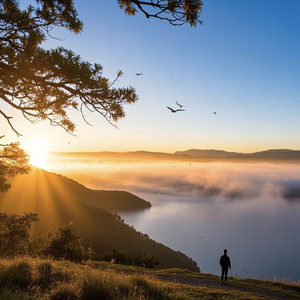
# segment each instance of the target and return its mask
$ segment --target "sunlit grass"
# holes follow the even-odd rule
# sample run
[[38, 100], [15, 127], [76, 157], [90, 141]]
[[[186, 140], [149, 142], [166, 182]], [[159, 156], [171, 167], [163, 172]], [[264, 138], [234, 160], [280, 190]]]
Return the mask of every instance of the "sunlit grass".
[[276, 282], [285, 284], [289, 285], [293, 285], [300, 286], [300, 280], [295, 280], [295, 278], [291, 277], [286, 277], [280, 278], [274, 277], [273, 281]]
[[219, 282], [219, 277], [211, 274], [194, 273], [190, 271], [178, 269], [153, 270], [121, 265], [116, 265], [105, 262], [84, 262], [77, 264], [66, 261], [56, 261], [49, 259], [29, 259], [22, 258], [11, 260], [0, 260], [0, 299], [7, 300], [24, 299], [55, 300], [70, 299], [68, 300], [118, 299], [141, 300], [159, 299], [172, 300], [184, 300], [200, 299], [204, 300], [215, 299], [238, 300], [271, 299], [254, 291], [259, 290], [272, 291], [283, 298], [300, 299], [300, 286], [294, 286], [266, 280], [241, 279], [230, 277], [230, 287], [240, 287], [243, 291], [224, 289], [217, 284], [213, 287], [190, 286], [173, 281], [169, 282], [159, 280], [154, 275], [165, 275], [177, 277], [183, 276], [188, 277], [196, 277]]

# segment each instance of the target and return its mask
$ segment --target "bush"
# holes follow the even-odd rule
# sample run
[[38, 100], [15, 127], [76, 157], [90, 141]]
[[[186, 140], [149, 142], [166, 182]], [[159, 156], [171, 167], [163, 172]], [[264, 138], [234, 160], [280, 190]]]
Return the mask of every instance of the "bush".
[[103, 255], [103, 260], [106, 261], [110, 261], [115, 260], [113, 261], [117, 264], [131, 265], [133, 262], [133, 260], [131, 256], [128, 252], [120, 250], [114, 248], [112, 251], [113, 252], [108, 252]]
[[145, 296], [146, 299], [160, 299], [169, 300], [173, 297], [169, 297], [164, 289], [155, 283], [150, 280], [147, 280], [145, 277], [137, 275], [131, 278], [132, 282], [131, 284], [136, 287], [140, 294]]
[[22, 261], [14, 264], [10, 266], [6, 269], [0, 273], [0, 286], [10, 288], [28, 288], [33, 282], [34, 281], [33, 270], [31, 266], [28, 262], [24, 261]]
[[28, 245], [30, 236], [29, 231], [32, 227], [32, 223], [39, 220], [37, 213], [23, 213], [23, 215], [14, 214], [10, 215], [5, 213], [0, 212], [0, 224], [1, 228], [0, 243], [0, 252], [1, 254], [14, 256], [18, 254], [23, 255], [28, 252]]
[[100, 255], [99, 260], [109, 261], [113, 261], [118, 264], [131, 265], [143, 267], [148, 268], [154, 268], [158, 265], [161, 263], [157, 260], [156, 260], [152, 253], [149, 252], [145, 258], [142, 258], [141, 254], [139, 253], [138, 253], [133, 256], [128, 253], [128, 252], [120, 250], [114, 248], [111, 252], [107, 252], [101, 256]]
[[59, 228], [59, 231], [53, 235], [49, 244], [44, 253], [53, 257], [56, 259], [63, 259], [73, 261], [78, 261], [86, 259], [88, 255], [85, 251], [81, 243], [82, 238], [79, 235], [74, 229], [75, 223], [71, 222], [66, 224]]
[[109, 288], [110, 285], [106, 283], [104, 279], [97, 276], [89, 276], [82, 281], [81, 298], [83, 300], [94, 300], [103, 299], [108, 300], [113, 299], [111, 292]]
[[40, 284], [44, 284], [49, 285], [53, 282], [54, 278], [54, 272], [53, 267], [51, 263], [52, 262], [43, 262], [38, 266], [39, 282]]
[[19, 299], [25, 300], [29, 299], [27, 300], [33, 299], [28, 296], [28, 295], [23, 292], [19, 291], [14, 291], [6, 289], [1, 289], [0, 292], [0, 299], [3, 300], [21, 300]]
[[154, 256], [149, 252], [146, 257], [143, 261], [146, 268], [152, 268], [150, 269], [156, 268], [154, 267], [160, 264], [158, 260], [156, 260]]
[[75, 300], [79, 299], [79, 298], [75, 289], [73, 285], [67, 284], [60, 284], [56, 289], [52, 291], [50, 296], [50, 300]]

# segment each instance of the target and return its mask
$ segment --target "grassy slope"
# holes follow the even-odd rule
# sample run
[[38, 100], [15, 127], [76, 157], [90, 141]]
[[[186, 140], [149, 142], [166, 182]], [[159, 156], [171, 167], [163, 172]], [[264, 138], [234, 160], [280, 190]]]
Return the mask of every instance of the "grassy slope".
[[[219, 277], [208, 274], [201, 274], [179, 269], [153, 270], [148, 270], [120, 265], [112, 265], [108, 263], [90, 262], [83, 264], [76, 264], [65, 261], [55, 261], [35, 259], [20, 260], [0, 260], [0, 299], [12, 300], [17, 299], [87, 299], [91, 300], [96, 299], [198, 299], [206, 300], [211, 299], [238, 299], [243, 300], [250, 299], [274, 299], [275, 294], [278, 299], [300, 299], [300, 287], [267, 281], [258, 280], [230, 278], [230, 288], [219, 284]], [[191, 286], [176, 282], [183, 278], [196, 278], [204, 282], [208, 281], [215, 282], [215, 286]], [[172, 280], [168, 282], [159, 280], [154, 276], [163, 276], [170, 276]], [[263, 293], [272, 295], [271, 296], [263, 295]]]

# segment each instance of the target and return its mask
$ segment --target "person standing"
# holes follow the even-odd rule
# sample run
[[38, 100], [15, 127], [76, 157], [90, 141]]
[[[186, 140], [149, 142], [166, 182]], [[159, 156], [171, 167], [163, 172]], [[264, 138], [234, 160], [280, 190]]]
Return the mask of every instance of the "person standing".
[[230, 259], [227, 255], [227, 251], [228, 250], [224, 249], [223, 254], [220, 259], [220, 263], [222, 271], [221, 272], [221, 281], [223, 284], [223, 278], [225, 282], [226, 284], [227, 282], [228, 267], [229, 268], [231, 269], [231, 264]]

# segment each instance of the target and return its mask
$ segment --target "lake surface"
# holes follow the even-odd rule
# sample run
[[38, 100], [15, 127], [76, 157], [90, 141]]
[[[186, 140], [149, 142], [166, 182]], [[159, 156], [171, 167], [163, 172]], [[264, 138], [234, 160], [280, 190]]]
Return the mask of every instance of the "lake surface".
[[196, 261], [202, 272], [220, 275], [219, 259], [224, 248], [228, 249], [228, 254], [231, 259], [232, 269], [229, 273], [236, 277], [260, 278], [271, 279], [286, 279], [294, 281], [300, 280], [300, 227], [300, 206], [274, 204], [270, 207], [270, 201], [256, 201], [252, 199], [241, 204], [229, 202], [213, 203], [202, 202], [197, 199], [167, 198], [155, 196], [150, 200], [153, 205], [151, 209], [137, 213], [120, 213], [126, 223], [134, 226], [137, 230], [147, 234], [153, 239], [173, 249], [184, 253]]
[[50, 162], [50, 170], [72, 178], [92, 189], [123, 190], [128, 191], [152, 203], [152, 208], [138, 213], [120, 213], [125, 222], [159, 242], [177, 251], [181, 251], [196, 261], [202, 272], [220, 275], [219, 259], [225, 247], [232, 263], [230, 274], [239, 277], [274, 279], [300, 280], [300, 166], [295, 164], [209, 163], [152, 161], [142, 162], [138, 160], [129, 162], [117, 160], [107, 161], [93, 158], [77, 159], [73, 157], [69, 160], [64, 159]]

